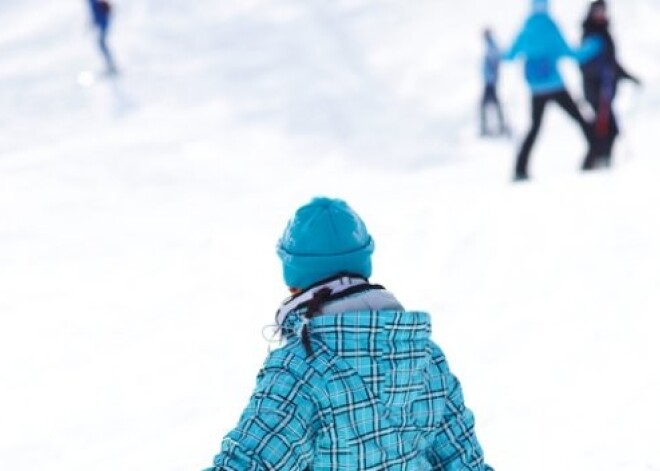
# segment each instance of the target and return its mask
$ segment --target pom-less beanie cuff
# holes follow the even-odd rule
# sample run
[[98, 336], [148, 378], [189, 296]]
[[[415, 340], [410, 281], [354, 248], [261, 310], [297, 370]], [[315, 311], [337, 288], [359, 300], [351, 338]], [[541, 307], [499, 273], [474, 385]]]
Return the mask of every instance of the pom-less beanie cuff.
[[300, 255], [289, 253], [280, 246], [277, 252], [282, 262], [284, 279], [287, 286], [302, 289], [306, 289], [316, 283], [339, 273], [348, 273], [358, 275], [368, 279], [372, 272], [371, 256], [374, 250], [374, 241], [370, 239], [367, 245], [347, 253], [327, 255]]

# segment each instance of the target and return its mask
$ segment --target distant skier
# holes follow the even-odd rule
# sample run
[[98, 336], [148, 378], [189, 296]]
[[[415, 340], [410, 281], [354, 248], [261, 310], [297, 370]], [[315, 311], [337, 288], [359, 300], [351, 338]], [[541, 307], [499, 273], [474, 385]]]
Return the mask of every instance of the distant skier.
[[104, 59], [106, 66], [106, 72], [110, 75], [115, 75], [118, 71], [114, 60], [107, 43], [108, 31], [111, 23], [112, 15], [112, 5], [106, 0], [87, 0], [91, 11], [93, 23], [98, 30], [98, 45]]
[[595, 121], [594, 138], [595, 147], [594, 152], [584, 162], [583, 169], [589, 170], [599, 166], [611, 166], [613, 145], [619, 133], [618, 121], [614, 113], [613, 104], [616, 95], [618, 80], [623, 79], [628, 79], [639, 85], [640, 81], [625, 70], [618, 62], [615, 45], [609, 29], [609, 21], [605, 0], [597, 0], [591, 2], [586, 18], [583, 23], [583, 47], [589, 59], [581, 65], [585, 98], [593, 110], [596, 117]]
[[330, 470], [430, 470], [493, 471], [484, 461], [482, 450], [475, 433], [474, 415], [465, 407], [460, 384], [449, 368], [443, 352], [430, 338], [430, 316], [424, 312], [406, 311], [395, 297], [381, 286], [370, 283], [374, 242], [361, 218], [342, 199], [316, 198], [297, 210], [285, 229], [277, 248], [282, 264], [284, 280], [292, 294], [277, 311], [277, 325], [287, 343], [269, 355], [258, 377], [255, 391], [236, 428], [225, 437], [211, 471], [279, 470], [283, 471]]
[[503, 57], [508, 61], [522, 55], [525, 59], [525, 77], [530, 87], [532, 95], [532, 120], [531, 127], [518, 153], [513, 180], [527, 180], [529, 157], [541, 126], [546, 106], [549, 102], [555, 102], [580, 126], [589, 147], [588, 153], [592, 153], [592, 127], [581, 114], [576, 104], [567, 91], [558, 69], [558, 61], [563, 57], [575, 57], [575, 51], [570, 48], [548, 11], [548, 0], [533, 0], [532, 5], [533, 10], [511, 48]]
[[[501, 54], [493, 35], [491, 29], [485, 29], [483, 34], [486, 48], [486, 52], [483, 61], [484, 90], [480, 106], [480, 136], [503, 135], [510, 135], [509, 129], [506, 123], [497, 91], [499, 76], [499, 70]], [[494, 108], [498, 120], [497, 127], [497, 131], [493, 131], [489, 125], [488, 120], [489, 108]]]

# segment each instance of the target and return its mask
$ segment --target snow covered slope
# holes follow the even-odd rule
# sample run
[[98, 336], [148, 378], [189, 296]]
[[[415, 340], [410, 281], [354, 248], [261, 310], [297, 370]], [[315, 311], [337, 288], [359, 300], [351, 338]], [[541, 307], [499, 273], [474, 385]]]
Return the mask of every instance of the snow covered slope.
[[[657, 315], [660, 311], [660, 234], [657, 138], [660, 120], [659, 1], [614, 2], [613, 11], [622, 61], [645, 80], [642, 90], [623, 85], [618, 105], [625, 126], [613, 171], [583, 175], [577, 171], [584, 148], [579, 134], [559, 112], [551, 111], [532, 158], [532, 184], [508, 183], [517, 142], [476, 140], [481, 27], [490, 23], [503, 44], [509, 42], [528, 7], [526, 0], [479, 1], [274, 0], [214, 1], [115, 0], [117, 16], [111, 42], [123, 73], [118, 81], [85, 82], [100, 67], [83, 1], [3, 0], [0, 18], [0, 358], [0, 469], [104, 470], [191, 470], [208, 466], [223, 434], [238, 420], [268, 346], [260, 336], [285, 293], [273, 245], [293, 210], [316, 193], [344, 197], [362, 214], [377, 242], [373, 279], [392, 289], [407, 307], [432, 311], [436, 337], [463, 383], [490, 464], [503, 471], [660, 471], [660, 377]], [[517, 64], [504, 69], [502, 95], [518, 137], [527, 123], [527, 97]], [[586, 2], [555, 0], [553, 8], [568, 37], [576, 42]], [[568, 62], [564, 71], [573, 92], [579, 92], [576, 68]]]

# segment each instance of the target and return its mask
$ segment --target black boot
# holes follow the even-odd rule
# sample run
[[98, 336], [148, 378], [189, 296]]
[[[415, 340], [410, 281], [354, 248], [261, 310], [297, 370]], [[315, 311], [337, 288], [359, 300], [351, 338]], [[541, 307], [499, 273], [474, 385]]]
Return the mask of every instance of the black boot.
[[528, 181], [530, 178], [527, 172], [521, 171], [516, 171], [513, 178], [513, 182], [517, 182]]
[[587, 171], [595, 169], [596, 167], [598, 153], [593, 145], [592, 145], [588, 151], [581, 168], [583, 171]]

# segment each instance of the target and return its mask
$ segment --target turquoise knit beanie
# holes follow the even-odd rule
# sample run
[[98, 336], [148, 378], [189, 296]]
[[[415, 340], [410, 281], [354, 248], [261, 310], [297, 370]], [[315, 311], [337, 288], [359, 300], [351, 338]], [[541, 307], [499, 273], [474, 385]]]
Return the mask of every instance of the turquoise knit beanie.
[[286, 285], [292, 288], [306, 289], [318, 282], [341, 273], [348, 273], [362, 276], [366, 278], [370, 277], [372, 269], [371, 258], [374, 248], [374, 242], [361, 218], [342, 200], [323, 197], [317, 197], [307, 204], [299, 208], [287, 225], [277, 247], [277, 253], [283, 264], [283, 274]]

